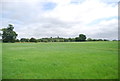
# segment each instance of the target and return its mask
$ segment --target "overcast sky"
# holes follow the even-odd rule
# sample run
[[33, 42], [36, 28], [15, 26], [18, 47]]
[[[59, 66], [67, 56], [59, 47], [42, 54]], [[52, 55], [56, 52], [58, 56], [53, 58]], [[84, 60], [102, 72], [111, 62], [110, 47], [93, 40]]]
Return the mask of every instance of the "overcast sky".
[[9, 23], [10, 24], [13, 24], [15, 28], [15, 30], [18, 34], [18, 38], [29, 38], [33, 37], [37, 38], [48, 37], [58, 37], [56, 36], [63, 37], [67, 37], [65, 38], [71, 37], [75, 37], [79, 35], [80, 34], [84, 34], [89, 38], [103, 38], [112, 40], [118, 38], [118, 1], [120, 0], [0, 0], [0, 5], [2, 4], [2, 6], [0, 6], [0, 15], [0, 21], [1, 19], [2, 23], [0, 23], [0, 28], [7, 27]]

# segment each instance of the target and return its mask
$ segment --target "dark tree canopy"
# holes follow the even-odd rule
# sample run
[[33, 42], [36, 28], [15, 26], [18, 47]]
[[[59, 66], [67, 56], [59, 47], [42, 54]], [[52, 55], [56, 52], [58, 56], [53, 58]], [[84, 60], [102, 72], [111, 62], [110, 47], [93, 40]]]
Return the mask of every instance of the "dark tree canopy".
[[77, 36], [75, 39], [77, 42], [82, 41], [86, 41], [86, 35], [82, 34], [80, 34], [78, 38]]
[[88, 38], [87, 41], [92, 41], [92, 39], [90, 38]]
[[34, 38], [32, 38], [28, 41], [32, 42], [36, 42], [38, 41]]
[[29, 39], [27, 38], [21, 38], [20, 41], [23, 42], [29, 42]]
[[2, 38], [3, 42], [15, 42], [17, 35], [15, 31], [12, 30], [14, 29], [13, 25], [9, 24], [7, 28], [3, 28], [2, 31], [3, 31]]

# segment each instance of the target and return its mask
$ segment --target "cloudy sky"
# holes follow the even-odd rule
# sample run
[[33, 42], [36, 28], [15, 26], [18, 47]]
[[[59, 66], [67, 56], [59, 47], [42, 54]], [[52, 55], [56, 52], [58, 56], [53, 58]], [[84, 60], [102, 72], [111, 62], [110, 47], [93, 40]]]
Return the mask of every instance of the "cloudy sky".
[[103, 38], [113, 40], [113, 39], [117, 39], [118, 35], [118, 1], [120, 0], [0, 0], [0, 16], [1, 14], [0, 19], [3, 22], [1, 23], [0, 24], [0, 28], [7, 27], [9, 23], [10, 24], [13, 24], [15, 28], [15, 30], [18, 34], [19, 35], [18, 38], [29, 38], [33, 37], [37, 38], [48, 37], [58, 37], [56, 36], [63, 37], [67, 37], [65, 38], [71, 37], [75, 37], [82, 33], [83, 34], [84, 34], [89, 38]]

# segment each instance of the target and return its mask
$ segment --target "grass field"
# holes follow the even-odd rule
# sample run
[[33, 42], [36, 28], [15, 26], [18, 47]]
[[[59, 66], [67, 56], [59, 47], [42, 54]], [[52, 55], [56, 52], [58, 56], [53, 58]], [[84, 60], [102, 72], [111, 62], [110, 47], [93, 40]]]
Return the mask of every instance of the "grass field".
[[2, 44], [0, 40], [0, 81], [2, 78]]
[[118, 78], [118, 44], [119, 43], [111, 41], [113, 42], [90, 42], [64, 43], [4, 43], [3, 46], [3, 79], [114, 79]]

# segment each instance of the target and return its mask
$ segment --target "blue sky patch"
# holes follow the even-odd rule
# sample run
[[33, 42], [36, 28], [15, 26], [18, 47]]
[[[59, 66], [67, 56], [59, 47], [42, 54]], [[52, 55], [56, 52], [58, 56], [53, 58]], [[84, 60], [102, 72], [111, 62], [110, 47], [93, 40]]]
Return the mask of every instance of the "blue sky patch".
[[56, 3], [48, 2], [46, 3], [44, 3], [43, 6], [43, 10], [51, 10], [55, 8], [56, 7]]
[[91, 22], [92, 23], [86, 24], [88, 25], [91, 26], [89, 25], [94, 25], [102, 21], [107, 20], [118, 19], [118, 17], [116, 16], [112, 16], [114, 17], [104, 18], [98, 19]]
[[73, 4], [79, 4], [85, 1], [86, 0], [74, 0], [69, 3]]

